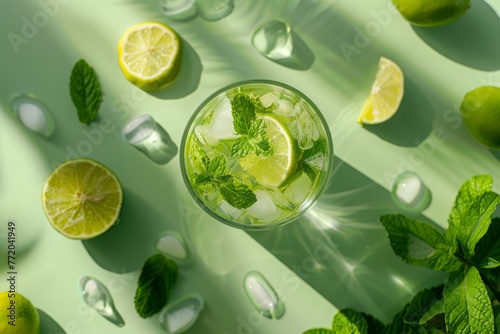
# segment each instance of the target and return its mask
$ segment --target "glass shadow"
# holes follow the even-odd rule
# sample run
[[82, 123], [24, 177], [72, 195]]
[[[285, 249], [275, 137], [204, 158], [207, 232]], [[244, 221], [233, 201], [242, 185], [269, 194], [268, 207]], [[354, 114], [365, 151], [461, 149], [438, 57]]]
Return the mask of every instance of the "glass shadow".
[[440, 273], [423, 268], [412, 267], [404, 263], [392, 251], [387, 234], [379, 220], [380, 215], [391, 213], [402, 213], [422, 221], [429, 221], [423, 216], [406, 213], [393, 202], [390, 192], [375, 183], [338, 158], [330, 186], [315, 205], [305, 215], [294, 222], [276, 229], [259, 232], [249, 232], [250, 235], [334, 305], [340, 309], [350, 307], [370, 314], [386, 322], [391, 321], [394, 315], [422, 289], [440, 284], [445, 276]]
[[469, 10], [465, 15], [456, 21], [444, 26], [430, 28], [418, 27], [414, 26], [413, 29], [427, 44], [448, 58], [462, 64], [476, 69], [488, 71], [494, 71], [500, 69], [500, 43], [498, 43], [498, 36], [500, 36], [500, 19], [497, 13], [484, 1], [473, 1]]

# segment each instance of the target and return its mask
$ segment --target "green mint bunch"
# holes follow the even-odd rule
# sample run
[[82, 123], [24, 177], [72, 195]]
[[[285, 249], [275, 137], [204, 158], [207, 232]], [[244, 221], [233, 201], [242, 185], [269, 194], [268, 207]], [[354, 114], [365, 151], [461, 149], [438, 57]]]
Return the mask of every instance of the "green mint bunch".
[[220, 154], [209, 160], [208, 156], [204, 155], [201, 160], [202, 164], [201, 169], [203, 170], [200, 174], [196, 174], [194, 180], [195, 185], [202, 186], [210, 185], [216, 188], [225, 200], [232, 206], [240, 209], [247, 208], [254, 204], [257, 200], [256, 196], [249, 188], [249, 187], [233, 176], [229, 174], [226, 167], [227, 163], [225, 156]]
[[252, 96], [241, 93], [236, 93], [231, 101], [234, 128], [235, 132], [241, 136], [235, 140], [231, 148], [231, 155], [236, 158], [242, 158], [253, 152], [257, 155], [266, 156], [272, 155], [272, 147], [270, 141], [265, 137], [266, 129], [266, 125], [262, 119], [257, 119], [257, 114], [270, 111], [263, 106], [260, 100]]
[[[443, 298], [431, 306], [435, 316], [444, 318], [446, 333], [495, 333], [495, 319], [492, 305], [499, 303], [500, 238], [500, 219], [490, 219], [500, 201], [500, 195], [492, 191], [493, 180], [490, 175], [480, 175], [472, 178], [463, 184], [457, 195], [448, 219], [448, 227], [443, 233], [428, 223], [419, 221], [400, 215], [386, 215], [381, 217], [381, 221], [389, 235], [391, 245], [395, 253], [405, 262], [412, 265], [423, 266], [431, 269], [450, 273], [443, 287]], [[429, 315], [423, 320], [431, 320]]]
[[457, 195], [448, 219], [448, 228], [444, 231], [440, 231], [430, 224], [412, 219], [400, 214], [383, 215], [380, 220], [388, 233], [391, 246], [396, 254], [406, 263], [417, 266], [424, 266], [430, 269], [450, 273], [444, 285], [429, 289], [425, 289], [420, 292], [396, 315], [391, 323], [384, 326], [380, 321], [366, 314], [350, 309], [341, 310], [334, 318], [331, 329], [319, 328], [304, 332], [304, 334], [330, 334], [334, 333], [375, 334], [425, 333], [434, 334], [444, 333], [457, 334], [489, 334], [500, 333], [500, 218], [490, 219], [500, 201], [500, 195], [492, 191], [493, 180], [490, 175], [481, 175], [473, 177], [463, 184]]

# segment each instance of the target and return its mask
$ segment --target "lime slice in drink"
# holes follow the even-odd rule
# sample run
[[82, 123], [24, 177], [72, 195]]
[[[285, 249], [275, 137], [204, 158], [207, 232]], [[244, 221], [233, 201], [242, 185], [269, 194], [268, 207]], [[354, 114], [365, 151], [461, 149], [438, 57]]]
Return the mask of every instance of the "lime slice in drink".
[[119, 64], [126, 78], [139, 87], [147, 91], [153, 91], [161, 89], [173, 82], [176, 78], [180, 70], [181, 56], [182, 50], [180, 40], [176, 32], [169, 27], [161, 23], [155, 22], [146, 22], [131, 27], [126, 30], [121, 38], [118, 47]]
[[381, 57], [379, 62], [375, 80], [372, 85], [370, 94], [365, 101], [357, 122], [361, 124], [378, 124], [386, 121], [392, 117], [397, 112], [404, 94], [404, 78], [403, 73], [397, 64], [385, 57]]
[[105, 166], [95, 161], [88, 159], [76, 159], [67, 161], [56, 168], [48, 178], [43, 189], [42, 200], [45, 213], [52, 226], [59, 232], [68, 238], [77, 239], [91, 239], [107, 231], [116, 222], [122, 206], [123, 194], [121, 184], [115, 175]]
[[247, 171], [257, 182], [266, 187], [277, 187], [283, 183], [290, 175], [295, 168], [297, 163], [297, 152], [291, 136], [285, 127], [280, 123], [278, 119], [270, 115], [261, 115], [257, 117], [264, 120], [266, 127], [266, 137], [272, 145], [272, 155], [266, 156], [259, 156], [254, 153], [251, 153], [245, 157], [240, 159], [239, 162], [243, 169]]

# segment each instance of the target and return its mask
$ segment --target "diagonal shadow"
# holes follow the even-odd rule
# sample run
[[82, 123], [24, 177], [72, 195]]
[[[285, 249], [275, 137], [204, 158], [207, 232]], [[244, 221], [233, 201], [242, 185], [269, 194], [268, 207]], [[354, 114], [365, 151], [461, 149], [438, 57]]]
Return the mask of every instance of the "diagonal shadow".
[[498, 36], [500, 36], [500, 20], [496, 12], [484, 1], [473, 1], [469, 10], [465, 15], [456, 21], [444, 26], [431, 28], [417, 27], [413, 27], [414, 31], [430, 46], [448, 58], [462, 64], [476, 69], [488, 71], [494, 71], [500, 69], [500, 43], [498, 43]]

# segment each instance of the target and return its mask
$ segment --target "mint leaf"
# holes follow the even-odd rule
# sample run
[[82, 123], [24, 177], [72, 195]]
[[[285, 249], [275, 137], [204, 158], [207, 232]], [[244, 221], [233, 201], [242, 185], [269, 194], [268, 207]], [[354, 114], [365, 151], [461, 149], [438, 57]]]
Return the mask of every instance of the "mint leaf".
[[[425, 289], [419, 292], [412, 300], [408, 305], [405, 312], [404, 317], [405, 322], [415, 328], [417, 328], [421, 325], [420, 322], [423, 316], [427, 314], [431, 309], [434, 313], [433, 307], [435, 304], [440, 302], [443, 298], [443, 290], [445, 286], [441, 285], [430, 289]], [[422, 328], [426, 329], [430, 329], [430, 327], [424, 324]], [[441, 305], [441, 311], [443, 308]], [[434, 314], [436, 315], [440, 313]]]
[[194, 179], [194, 183], [197, 185], [202, 185], [207, 183], [211, 181], [211, 177], [206, 174], [197, 174]]
[[461, 223], [461, 215], [468, 210], [469, 207], [473, 200], [485, 192], [492, 190], [493, 179], [492, 179], [491, 175], [486, 174], [484, 175], [477, 175], [466, 181], [460, 188], [456, 197], [448, 220], [449, 226], [444, 236], [452, 243], [456, 243], [456, 237], [460, 229]]
[[435, 301], [430, 308], [421, 317], [419, 321], [420, 326], [421, 325], [425, 325], [426, 324], [434, 318], [440, 315], [444, 315], [444, 301], [445, 300], [442, 299]]
[[139, 279], [134, 300], [135, 304], [135, 308], [141, 318], [147, 318], [160, 311], [167, 303], [171, 293], [176, 283], [178, 276], [178, 268], [176, 263], [160, 254], [156, 254], [147, 259], [142, 269]]
[[465, 266], [450, 275], [445, 285], [444, 294], [444, 305], [445, 317], [448, 333], [494, 333], [494, 322], [492, 306], [485, 286], [476, 267]]
[[412, 265], [421, 266], [425, 266], [433, 270], [450, 272], [455, 270], [460, 267], [461, 261], [454, 256], [452, 252], [452, 248], [447, 244], [442, 234], [429, 224], [412, 219], [399, 214], [393, 215], [385, 215], [381, 217], [381, 221], [389, 235], [391, 246], [396, 255], [400, 256], [404, 262]]
[[340, 333], [363, 334], [368, 334], [368, 324], [366, 320], [361, 313], [352, 309], [347, 308], [339, 311], [333, 319], [332, 325], [332, 329], [333, 333]]
[[236, 158], [242, 158], [253, 152], [257, 155], [262, 156], [260, 155], [266, 156], [272, 154], [272, 149], [271, 145], [269, 141], [265, 136], [266, 132], [266, 125], [263, 119], [257, 119], [259, 120], [252, 121], [249, 129], [248, 134], [236, 139], [233, 143], [231, 150], [231, 155]]
[[367, 323], [368, 327], [368, 333], [371, 334], [376, 334], [383, 333], [384, 327], [385, 327], [381, 321], [370, 315], [362, 312], [361, 314], [365, 319]]
[[248, 186], [237, 179], [231, 176], [227, 176], [223, 182], [217, 184], [219, 190], [224, 199], [232, 206], [236, 208], [241, 209], [247, 208], [253, 205], [257, 200], [256, 195], [250, 190]]
[[81, 123], [88, 124], [96, 119], [99, 108], [102, 100], [102, 96], [99, 83], [96, 75], [94, 71], [85, 60], [81, 59], [73, 67], [70, 79], [70, 93], [73, 103], [77, 109], [78, 116]]
[[460, 243], [465, 254], [464, 255], [467, 260], [471, 259], [475, 253], [475, 246], [479, 241], [487, 232], [491, 222], [490, 217], [496, 209], [498, 203], [500, 203], [500, 195], [490, 191], [486, 191], [473, 199], [467, 210], [462, 213], [460, 217], [460, 228], [457, 234], [457, 239]]
[[231, 147], [231, 156], [235, 158], [242, 158], [246, 156], [252, 152], [253, 148], [250, 142], [249, 141], [247, 136], [242, 136], [244, 137], [237, 138], [233, 143]]
[[485, 257], [477, 266], [478, 268], [487, 269], [491, 269], [495, 268], [500, 267], [500, 262], [494, 258], [489, 257]]
[[443, 285], [429, 289], [425, 289], [416, 294], [412, 300], [396, 315], [391, 323], [386, 326], [383, 332], [385, 334], [415, 333], [431, 333], [436, 332], [435, 329], [439, 330], [439, 328], [434, 328], [428, 325], [419, 323], [421, 318], [431, 309], [432, 305], [438, 302], [443, 296]]
[[205, 164], [206, 166], [206, 172], [194, 175], [194, 183], [201, 192], [213, 193], [218, 191], [223, 198], [232, 206], [239, 209], [247, 208], [254, 204], [257, 200], [256, 195], [252, 192], [248, 186], [236, 178], [228, 174], [227, 167], [227, 161], [225, 155], [219, 154], [212, 159], [206, 158]]
[[216, 179], [220, 178], [226, 174], [226, 165], [227, 161], [224, 155], [220, 154], [219, 154], [209, 161], [207, 169], [207, 172], [211, 179]]
[[241, 93], [239, 93], [234, 95], [233, 99], [231, 101], [234, 128], [237, 133], [243, 135], [248, 135], [252, 123], [256, 118], [256, 114], [255, 107], [250, 97]]
[[500, 218], [493, 218], [487, 232], [481, 239], [477, 244], [475, 248], [475, 254], [471, 261], [477, 266], [475, 267], [491, 269], [500, 266]]
[[302, 333], [304, 334], [335, 334], [330, 329], [320, 328], [316, 328], [308, 330], [304, 332]]

